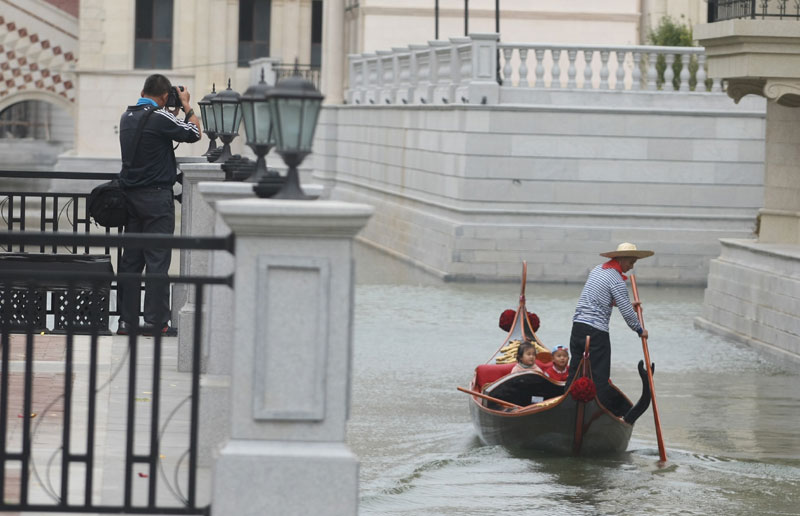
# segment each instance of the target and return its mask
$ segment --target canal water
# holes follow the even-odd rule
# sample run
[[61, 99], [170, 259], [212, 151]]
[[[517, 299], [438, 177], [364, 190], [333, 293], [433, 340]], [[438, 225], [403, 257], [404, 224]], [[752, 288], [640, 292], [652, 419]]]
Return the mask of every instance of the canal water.
[[[355, 318], [353, 396], [347, 443], [360, 459], [360, 515], [469, 515], [522, 514], [596, 515], [615, 514], [705, 515], [717, 513], [731, 515], [800, 515], [800, 368], [761, 355], [753, 349], [695, 328], [692, 320], [701, 312], [703, 288], [649, 287], [639, 278], [651, 358], [656, 364], [655, 387], [668, 459], [666, 465], [659, 465], [652, 409], [637, 421], [628, 450], [620, 455], [588, 459], [538, 453], [514, 454], [499, 446], [482, 446], [470, 421], [467, 395], [456, 391], [456, 386], [468, 386], [474, 366], [486, 362], [506, 337], [497, 325], [501, 311], [517, 306], [518, 284], [444, 284], [360, 249], [359, 254]], [[568, 344], [572, 313], [582, 285], [527, 284], [528, 310], [537, 313], [542, 321], [538, 336], [547, 345]], [[642, 357], [641, 342], [615, 310], [611, 324], [613, 381], [632, 399], [637, 399], [642, 388], [635, 366]]]

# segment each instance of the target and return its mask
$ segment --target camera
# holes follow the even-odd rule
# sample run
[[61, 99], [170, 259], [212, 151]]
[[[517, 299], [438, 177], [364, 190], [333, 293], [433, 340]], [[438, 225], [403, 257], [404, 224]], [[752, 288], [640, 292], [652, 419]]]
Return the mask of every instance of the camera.
[[165, 107], [171, 109], [178, 108], [182, 108], [182, 104], [179, 95], [178, 90], [184, 91], [184, 87], [181, 85], [177, 86], [172, 86], [169, 91], [168, 96]]

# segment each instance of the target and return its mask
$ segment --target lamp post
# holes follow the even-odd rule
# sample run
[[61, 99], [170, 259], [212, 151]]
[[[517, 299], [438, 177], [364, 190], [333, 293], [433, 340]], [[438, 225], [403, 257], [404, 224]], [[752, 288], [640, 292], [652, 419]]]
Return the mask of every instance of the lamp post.
[[300, 186], [297, 168], [311, 151], [313, 138], [324, 96], [314, 87], [313, 83], [301, 77], [295, 69], [295, 75], [281, 80], [267, 94], [277, 151], [281, 156], [288, 167], [286, 182], [281, 190], [272, 198], [279, 199], [312, 199], [305, 195]]
[[263, 198], [270, 197], [279, 191], [285, 180], [277, 173], [269, 171], [266, 166], [265, 156], [275, 143], [273, 127], [267, 95], [272, 88], [264, 81], [264, 71], [262, 67], [261, 74], [261, 79], [259, 83], [247, 89], [240, 99], [242, 114], [248, 146], [252, 148], [257, 157], [254, 179], [255, 183], [253, 189], [257, 196]]
[[207, 156], [211, 151], [217, 148], [216, 141], [217, 136], [216, 127], [216, 123], [212, 106], [211, 101], [217, 94], [215, 90], [215, 84], [212, 84], [212, 92], [203, 97], [197, 104], [200, 106], [203, 128], [210, 141], [209, 146], [203, 156]]
[[230, 85], [231, 81], [228, 78], [228, 85], [227, 89], [218, 93], [211, 100], [214, 115], [216, 132], [223, 144], [223, 149], [218, 159], [213, 162], [218, 163], [223, 163], [232, 156], [230, 148], [230, 144], [238, 134], [238, 129], [241, 122], [240, 96], [236, 91], [232, 90]]

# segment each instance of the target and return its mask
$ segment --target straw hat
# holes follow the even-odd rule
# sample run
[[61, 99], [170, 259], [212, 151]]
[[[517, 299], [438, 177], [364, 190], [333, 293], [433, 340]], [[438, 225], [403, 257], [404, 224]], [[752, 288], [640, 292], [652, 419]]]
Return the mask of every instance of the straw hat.
[[600, 256], [611, 258], [624, 257], [645, 258], [653, 255], [655, 251], [645, 250], [638, 250], [635, 244], [627, 243], [628, 242], [619, 244], [616, 250], [611, 252], [601, 253]]

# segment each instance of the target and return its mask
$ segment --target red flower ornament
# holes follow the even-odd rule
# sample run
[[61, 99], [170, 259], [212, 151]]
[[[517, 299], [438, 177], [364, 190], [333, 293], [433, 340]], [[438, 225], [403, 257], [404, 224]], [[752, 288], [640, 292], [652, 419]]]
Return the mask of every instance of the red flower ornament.
[[572, 396], [575, 401], [582, 402], [588, 402], [595, 398], [596, 394], [596, 388], [594, 383], [589, 377], [581, 377], [574, 381], [570, 390]]
[[[499, 327], [506, 332], [510, 331], [512, 325], [517, 311], [510, 309], [506, 309], [501, 315], [499, 321]], [[527, 311], [528, 319], [534, 332], [538, 331], [540, 324], [540, 318], [534, 313]]]

